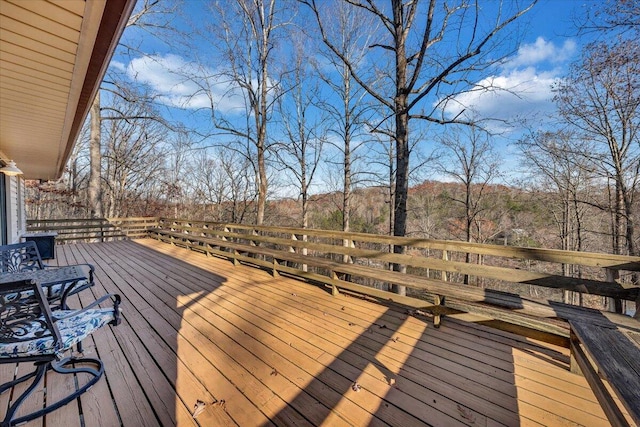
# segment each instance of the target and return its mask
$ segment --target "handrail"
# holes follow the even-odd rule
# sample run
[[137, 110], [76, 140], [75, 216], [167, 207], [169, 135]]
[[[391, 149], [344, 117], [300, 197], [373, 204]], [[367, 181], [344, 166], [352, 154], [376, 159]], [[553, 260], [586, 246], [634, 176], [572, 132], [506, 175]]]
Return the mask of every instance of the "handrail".
[[89, 219], [83, 218], [67, 219], [27, 220], [27, 232], [38, 232], [53, 231], [57, 232], [56, 242], [61, 244], [76, 241], [102, 241], [119, 240], [131, 238], [139, 238], [146, 237], [148, 229], [158, 226], [159, 217], [129, 217], [127, 218], [116, 217], [112, 218], [95, 218]]
[[[329, 230], [307, 229], [288, 227], [257, 226], [253, 225], [211, 222], [194, 220], [159, 218], [159, 226], [169, 222], [175, 227], [185, 231], [202, 232], [203, 227], [193, 226], [199, 224], [205, 225], [210, 229], [226, 229], [244, 230], [250, 233], [257, 232], [275, 233], [331, 239], [357, 241], [364, 243], [374, 243], [382, 245], [393, 245], [406, 246], [418, 249], [429, 249], [453, 252], [476, 254], [523, 260], [547, 262], [558, 264], [571, 264], [592, 267], [640, 272], [640, 257], [590, 252], [568, 251], [564, 250], [495, 245], [457, 241], [391, 236]], [[190, 224], [187, 226], [177, 224]]]
[[[559, 316], [563, 309], [556, 306], [567, 290], [597, 298], [608, 298], [608, 305], [619, 310], [624, 300], [640, 302], [640, 287], [626, 279], [640, 273], [640, 257], [534, 248], [504, 246], [409, 237], [401, 237], [326, 230], [263, 226], [153, 217], [124, 218], [41, 220], [28, 221], [28, 231], [57, 231], [60, 242], [109, 240], [150, 237], [214, 255], [273, 270], [274, 274], [284, 273], [381, 298], [401, 300], [380, 288], [390, 284], [407, 286], [413, 295], [440, 304], [443, 297], [447, 297], [447, 310], [453, 309], [509, 321], [520, 322], [514, 315], [497, 313], [496, 306], [549, 321]], [[582, 267], [582, 277], [563, 276], [562, 264], [572, 264]], [[519, 324], [539, 329], [540, 320], [526, 319]], [[404, 266], [408, 273], [402, 274], [390, 271], [393, 264]], [[393, 245], [403, 245], [407, 253], [394, 253]], [[557, 324], [548, 329], [554, 334], [558, 333]], [[467, 263], [467, 254], [471, 254], [475, 263]], [[540, 296], [533, 295], [534, 291], [544, 293]]]
[[[275, 274], [282, 272], [340, 287], [353, 288], [352, 283], [369, 285], [400, 284], [414, 289], [413, 295], [427, 295], [457, 299], [458, 302], [447, 304], [460, 310], [520, 322], [511, 315], [497, 315], [493, 307], [499, 306], [522, 313], [549, 319], [560, 317], [565, 308], [558, 306], [564, 291], [571, 291], [592, 297], [609, 298], [608, 306], [619, 310], [623, 300], [640, 302], [640, 286], [625, 282], [624, 278], [640, 272], [640, 257], [519, 247], [512, 247], [427, 239], [375, 235], [349, 232], [209, 222], [198, 220], [159, 218], [157, 229], [150, 231], [150, 235], [160, 240], [218, 256], [225, 256], [233, 260], [272, 269]], [[584, 277], [565, 276], [561, 273], [563, 262], [582, 266]], [[531, 289], [540, 289], [550, 294], [555, 292], [555, 297], [536, 298], [524, 292]], [[407, 267], [408, 274], [402, 275], [389, 271], [392, 263]], [[482, 263], [466, 263], [467, 252], [482, 258]], [[405, 245], [407, 254], [393, 253], [393, 245]], [[476, 278], [483, 283], [481, 287], [462, 284], [465, 275], [470, 284]], [[541, 322], [525, 320], [519, 324], [539, 328]], [[387, 295], [358, 288], [361, 293]], [[553, 325], [548, 330], [555, 334], [559, 330]], [[472, 307], [469, 303], [483, 306]]]
[[[210, 222], [198, 220], [159, 218], [159, 222], [172, 221], [177, 223], [200, 224], [207, 224], [216, 228], [229, 227], [239, 230], [272, 232], [320, 237], [352, 240], [389, 245], [411, 246], [416, 248], [441, 250], [512, 258], [517, 259], [571, 264], [596, 267], [611, 268], [622, 268], [630, 261], [628, 256], [603, 253], [572, 251], [553, 249], [546, 249], [498, 245], [458, 241], [393, 236], [331, 230], [307, 229], [288, 227], [261, 226], [242, 224]], [[630, 267], [635, 271], [640, 271], [640, 257], [632, 257], [638, 265]]]

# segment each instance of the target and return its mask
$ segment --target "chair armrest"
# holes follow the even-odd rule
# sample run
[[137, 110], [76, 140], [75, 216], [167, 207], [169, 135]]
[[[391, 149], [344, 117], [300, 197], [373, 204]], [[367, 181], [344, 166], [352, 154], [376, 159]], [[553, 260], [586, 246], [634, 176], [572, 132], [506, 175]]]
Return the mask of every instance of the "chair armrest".
[[[86, 267], [88, 268], [89, 274], [89, 280], [92, 284], [93, 282], [93, 278], [95, 270], [95, 268], [92, 264], [88, 263], [83, 263], [79, 264], [75, 264], [71, 265], [68, 266]], [[64, 266], [52, 266], [47, 264], [43, 264], [43, 268], [59, 268]]]
[[81, 309], [75, 310], [71, 310], [67, 315], [61, 316], [55, 316], [55, 321], [59, 321], [67, 318], [76, 316], [89, 310], [92, 309], [105, 301], [110, 299], [113, 303], [114, 313], [114, 319], [112, 323], [114, 325], [118, 325], [120, 322], [120, 314], [121, 310], [120, 307], [121, 299], [120, 295], [116, 294], [106, 294], [100, 298], [90, 304], [86, 306]]

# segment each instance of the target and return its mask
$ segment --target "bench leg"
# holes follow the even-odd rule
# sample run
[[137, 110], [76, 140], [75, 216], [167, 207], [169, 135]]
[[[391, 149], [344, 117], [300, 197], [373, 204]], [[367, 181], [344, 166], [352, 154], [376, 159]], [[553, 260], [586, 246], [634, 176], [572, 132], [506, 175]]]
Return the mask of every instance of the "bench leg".
[[[337, 285], [336, 287], [335, 283], [332, 283], [332, 294], [333, 296], [337, 296], [339, 295], [339, 291]], [[334, 281], [339, 280], [338, 275], [333, 271], [330, 272], [332, 281]]]
[[577, 338], [571, 329], [570, 334], [570, 372], [582, 376], [584, 376], [576, 357], [577, 346], [579, 346], [579, 342]]
[[[436, 308], [436, 310], [434, 314], [434, 326], [435, 328], [439, 328], [441, 324], [441, 320], [444, 315], [442, 315], [437, 307]], [[441, 295], [435, 295], [434, 302], [436, 306], [444, 306], [445, 302], [445, 297], [439, 296]]]
[[570, 334], [571, 338], [570, 341], [571, 363], [572, 363], [571, 370], [578, 369], [584, 376], [595, 395], [609, 421], [613, 426], [628, 427], [629, 424], [617, 405], [607, 390], [598, 373], [591, 363], [587, 355], [580, 345], [579, 340], [571, 330]]

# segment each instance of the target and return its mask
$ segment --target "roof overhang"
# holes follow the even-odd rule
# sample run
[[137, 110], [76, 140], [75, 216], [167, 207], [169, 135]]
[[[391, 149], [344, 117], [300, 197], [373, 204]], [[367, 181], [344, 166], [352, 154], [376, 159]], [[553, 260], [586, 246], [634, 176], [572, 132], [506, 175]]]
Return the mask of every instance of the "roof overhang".
[[27, 179], [55, 180], [61, 176], [120, 37], [135, 4], [135, 0], [40, 0], [36, 1], [0, 0], [0, 153], [3, 161], [14, 160]]

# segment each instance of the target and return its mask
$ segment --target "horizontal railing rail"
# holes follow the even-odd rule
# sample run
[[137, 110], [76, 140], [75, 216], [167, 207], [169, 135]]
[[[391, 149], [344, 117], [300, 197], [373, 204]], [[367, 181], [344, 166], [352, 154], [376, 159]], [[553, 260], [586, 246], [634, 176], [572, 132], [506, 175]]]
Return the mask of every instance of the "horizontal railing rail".
[[[640, 287], [636, 281], [640, 271], [640, 257], [534, 248], [504, 246], [409, 237], [399, 237], [349, 232], [282, 227], [261, 226], [151, 217], [124, 218], [29, 220], [28, 232], [56, 231], [59, 244], [80, 241], [101, 241], [149, 237], [241, 263], [269, 269], [275, 274], [286, 274], [328, 285], [336, 292], [340, 289], [396, 302], [430, 312], [438, 322], [441, 315], [472, 314], [478, 322], [498, 323], [506, 329], [523, 332], [541, 339], [560, 336], [567, 345], [568, 325], [564, 321], [572, 307], [567, 295], [580, 297], [575, 299], [595, 306], [607, 302], [607, 309], [619, 309], [625, 304], [640, 304]], [[387, 292], [390, 285], [406, 286], [409, 292], [407, 297]], [[403, 253], [394, 253], [394, 246], [403, 246]], [[579, 271], [577, 275], [562, 274], [565, 271]]]
[[[270, 269], [274, 274], [285, 273], [331, 285], [335, 289], [340, 288], [418, 306], [437, 314], [473, 313], [490, 321], [499, 321], [555, 335], [568, 336], [567, 325], [556, 320], [564, 317], [570, 306], [562, 303], [563, 292], [571, 291], [581, 295], [617, 301], [640, 301], [640, 287], [632, 283], [631, 276], [640, 272], [640, 257], [504, 246], [404, 237], [383, 236], [335, 231], [246, 225], [160, 218], [157, 227], [149, 230], [150, 236], [169, 243], [180, 245], [209, 254]], [[403, 285], [414, 291], [410, 294], [431, 302], [431, 306], [425, 307], [385, 291], [388, 285]], [[583, 270], [582, 278], [562, 275], [562, 264], [571, 264]], [[554, 295], [537, 298], [526, 292], [530, 288], [541, 289]], [[393, 264], [403, 266], [407, 273], [391, 271]], [[393, 245], [405, 247], [405, 253], [394, 253]], [[468, 253], [475, 257], [474, 263], [466, 262]]]
[[146, 237], [148, 229], [157, 227], [159, 218], [155, 217], [130, 217], [126, 218], [106, 218], [84, 219], [69, 219], [27, 220], [27, 232], [31, 233], [48, 232], [57, 232], [56, 242], [60, 244], [68, 243], [76, 241], [106, 241]]

